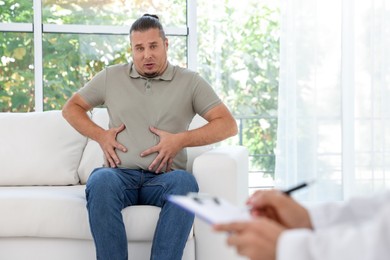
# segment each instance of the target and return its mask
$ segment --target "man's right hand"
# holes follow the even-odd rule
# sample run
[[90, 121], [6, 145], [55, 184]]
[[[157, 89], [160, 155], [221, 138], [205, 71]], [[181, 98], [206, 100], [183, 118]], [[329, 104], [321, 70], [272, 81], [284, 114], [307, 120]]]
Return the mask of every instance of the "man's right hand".
[[105, 157], [106, 162], [110, 165], [107, 165], [113, 168], [117, 167], [121, 163], [119, 158], [116, 152], [116, 149], [120, 150], [123, 152], [127, 152], [127, 148], [118, 142], [117, 141], [117, 135], [125, 129], [125, 125], [123, 123], [122, 125], [116, 128], [112, 128], [103, 132], [96, 141], [98, 142], [102, 149]]
[[127, 152], [127, 149], [121, 144], [117, 142], [117, 135], [125, 129], [125, 125], [123, 124], [117, 128], [113, 128], [106, 130], [94, 123], [91, 119], [86, 113], [93, 108], [90, 104], [85, 101], [80, 94], [76, 93], [67, 101], [63, 108], [62, 112], [65, 119], [79, 132], [83, 135], [88, 137], [98, 142], [102, 149], [106, 160], [110, 167], [117, 167], [121, 163], [116, 153], [116, 148], [123, 152]]

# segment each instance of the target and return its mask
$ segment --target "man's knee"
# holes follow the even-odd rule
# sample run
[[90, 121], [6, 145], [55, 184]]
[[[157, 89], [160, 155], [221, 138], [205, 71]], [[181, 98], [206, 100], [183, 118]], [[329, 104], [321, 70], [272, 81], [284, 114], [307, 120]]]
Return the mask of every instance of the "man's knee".
[[87, 181], [87, 189], [90, 193], [92, 191], [98, 193], [108, 191], [106, 190], [111, 190], [116, 186], [117, 186], [116, 182], [117, 182], [115, 174], [115, 169], [107, 168], [96, 168], [91, 174]]

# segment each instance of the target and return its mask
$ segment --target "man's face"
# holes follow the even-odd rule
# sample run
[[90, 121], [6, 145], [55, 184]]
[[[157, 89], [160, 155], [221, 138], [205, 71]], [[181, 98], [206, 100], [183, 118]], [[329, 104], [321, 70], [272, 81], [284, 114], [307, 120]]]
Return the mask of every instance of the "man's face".
[[153, 28], [143, 32], [137, 31], [133, 31], [130, 36], [131, 41], [132, 53], [133, 61], [136, 69], [140, 75], [147, 77], [154, 77], [163, 74], [167, 66], [167, 57], [168, 41], [167, 39], [163, 40], [161, 37], [159, 29]]

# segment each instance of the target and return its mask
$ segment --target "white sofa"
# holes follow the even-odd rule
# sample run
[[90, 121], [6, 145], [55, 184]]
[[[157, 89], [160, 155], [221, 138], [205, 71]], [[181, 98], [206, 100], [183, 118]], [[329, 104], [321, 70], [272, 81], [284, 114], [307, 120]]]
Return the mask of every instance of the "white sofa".
[[[86, 181], [93, 168], [101, 166], [103, 162], [103, 156], [98, 144], [75, 131], [63, 118], [60, 111], [30, 113], [0, 113], [0, 259], [9, 260], [82, 260], [95, 259], [95, 250], [89, 227], [84, 190]], [[201, 192], [208, 193], [223, 197], [236, 204], [243, 204], [247, 195], [248, 154], [245, 148], [237, 146], [215, 148], [205, 147], [188, 148], [189, 159], [188, 166], [198, 180]], [[129, 259], [140, 260], [149, 259], [151, 243], [160, 208], [151, 206], [134, 206], [122, 210], [127, 232], [129, 248]], [[233, 249], [227, 247], [224, 234], [214, 233], [210, 226], [196, 218], [192, 232], [188, 239], [183, 259], [190, 260], [227, 260], [240, 259]], [[100, 125], [106, 127], [108, 121], [106, 109], [95, 109], [91, 114], [92, 119]], [[193, 128], [198, 123], [193, 123]]]

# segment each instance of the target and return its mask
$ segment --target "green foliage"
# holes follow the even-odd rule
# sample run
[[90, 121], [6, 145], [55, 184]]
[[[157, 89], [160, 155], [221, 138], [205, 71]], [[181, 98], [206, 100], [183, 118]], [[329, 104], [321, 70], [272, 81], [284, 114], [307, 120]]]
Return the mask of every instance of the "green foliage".
[[[279, 68], [279, 9], [270, 5], [262, 5], [256, 0], [245, 1], [248, 6], [242, 9], [242, 4], [232, 0], [225, 0], [220, 7], [215, 1], [213, 7], [199, 0], [199, 6], [205, 8], [198, 11], [199, 18], [199, 55], [200, 73], [206, 77], [215, 87], [222, 98], [227, 104], [241, 125], [241, 139], [237, 141], [248, 148], [252, 157], [250, 169], [260, 171], [273, 175], [275, 162], [274, 149], [276, 145], [278, 80]], [[223, 13], [216, 15], [215, 10], [225, 8]]]
[[[24, 112], [31, 111], [34, 106], [34, 89], [33, 60], [33, 45], [32, 34], [24, 33], [12, 33], [0, 32], [0, 111]], [[32, 7], [33, 1], [0, 0], [0, 22], [16, 22], [31, 23], [33, 19]]]
[[0, 39], [0, 112], [25, 112], [32, 111], [34, 106], [34, 84], [33, 61], [33, 42], [31, 34], [23, 33], [8, 33], [2, 32]]
[[33, 1], [31, 0], [26, 0], [22, 1], [16, 0], [0, 0], [0, 21], [3, 22], [12, 22], [17, 23], [15, 22], [31, 23], [33, 19], [33, 11], [32, 13]]
[[46, 34], [43, 42], [44, 58], [44, 110], [61, 109], [63, 105], [70, 96], [79, 89], [97, 73], [110, 64], [126, 63], [128, 59], [128, 42], [127, 37], [92, 35], [54, 34]]

